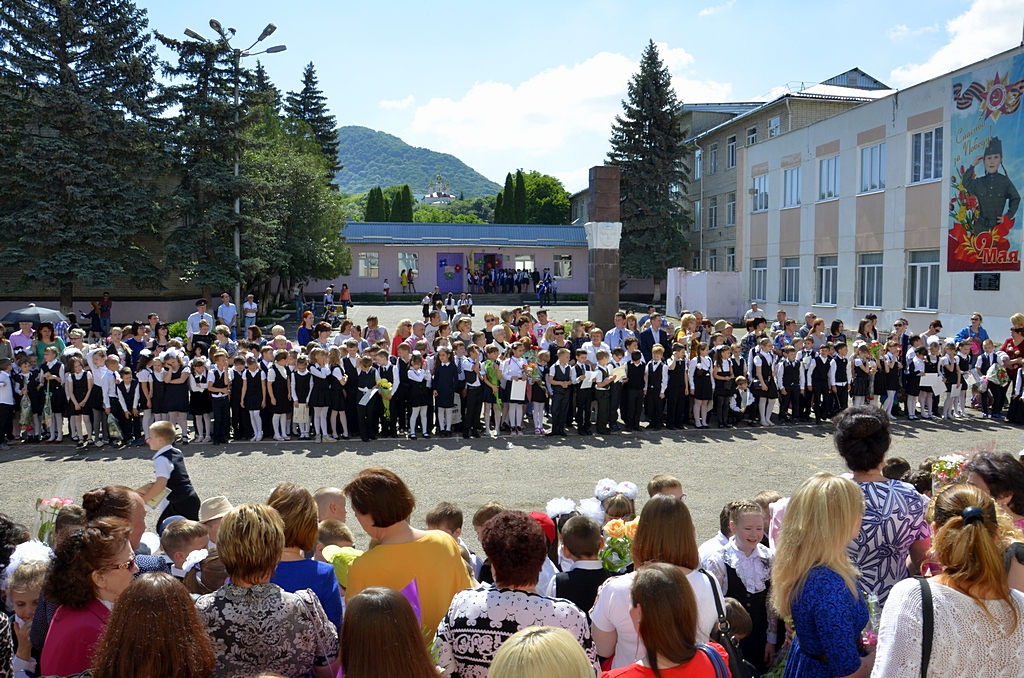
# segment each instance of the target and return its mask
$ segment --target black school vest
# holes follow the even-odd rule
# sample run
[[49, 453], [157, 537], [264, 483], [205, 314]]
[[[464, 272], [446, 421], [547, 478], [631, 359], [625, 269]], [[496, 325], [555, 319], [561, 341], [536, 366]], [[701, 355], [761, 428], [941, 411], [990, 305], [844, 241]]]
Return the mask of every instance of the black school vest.
[[179, 502], [183, 499], [192, 496], [196, 494], [185, 467], [183, 456], [181, 451], [172, 447], [159, 455], [166, 458], [172, 463], [171, 475], [167, 481], [167, 488], [171, 491], [170, 500], [175, 503]]
[[295, 382], [295, 388], [297, 400], [298, 403], [305, 404], [310, 391], [312, 374], [307, 371], [304, 375], [296, 371], [293, 375]]
[[[226, 379], [227, 379], [226, 373], [222, 372], [218, 368], [213, 368], [212, 372], [214, 376], [212, 384], [215, 388], [222, 389], [227, 387]], [[215, 399], [229, 395], [224, 393], [211, 393], [211, 396]]]
[[849, 378], [848, 375], [848, 359], [837, 356], [834, 359], [836, 366], [836, 384], [840, 385], [848, 383]]
[[631, 360], [626, 367], [626, 376], [628, 380], [623, 387], [627, 390], [635, 390], [642, 391], [644, 386], [644, 372], [647, 366], [643, 363], [635, 364]]
[[136, 380], [132, 380], [130, 387], [126, 388], [123, 381], [117, 384], [116, 388], [125, 402], [125, 406], [129, 409], [133, 407], [136, 391], [137, 391], [139, 382]]
[[662, 371], [663, 363], [659, 361], [656, 365], [654, 362], [648, 364], [646, 369], [647, 373], [647, 386], [649, 392], [660, 393], [661, 389], [663, 376]]
[[783, 385], [786, 389], [795, 388], [799, 389], [800, 379], [800, 372], [801, 366], [799, 362], [791, 362], [787, 360], [783, 362]]
[[[565, 382], [571, 381], [572, 379], [573, 368], [567, 365], [564, 368], [560, 363], [556, 363], [551, 372], [552, 377], [552, 381]], [[567, 390], [567, 387], [558, 385], [552, 385], [552, 389], [556, 392], [563, 392]]]
[[275, 365], [269, 369], [275, 371], [274, 380], [271, 385], [273, 394], [276, 401], [280, 402], [288, 400], [289, 384], [289, 370], [285, 368], [283, 376], [277, 365]]
[[816, 386], [819, 385], [827, 385], [829, 380], [828, 376], [830, 358], [823, 358], [819, 355], [813, 358], [812, 384]]

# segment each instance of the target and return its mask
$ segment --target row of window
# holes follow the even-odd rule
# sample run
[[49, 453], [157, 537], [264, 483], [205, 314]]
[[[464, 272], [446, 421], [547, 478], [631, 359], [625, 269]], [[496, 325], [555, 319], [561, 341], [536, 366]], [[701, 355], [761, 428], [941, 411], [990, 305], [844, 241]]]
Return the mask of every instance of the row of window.
[[[701, 267], [701, 256], [699, 250], [692, 252], [691, 270], [719, 271], [719, 258], [717, 249], [710, 249], [706, 251], [706, 258], [705, 265]], [[735, 270], [735, 247], [727, 247], [725, 250], [725, 266], [724, 271], [731, 272]]]
[[[380, 278], [379, 265], [379, 252], [360, 251], [357, 257], [357, 277], [362, 278]], [[553, 277], [561, 279], [567, 279], [572, 278], [572, 254], [554, 254], [553, 259]], [[398, 256], [398, 270], [409, 270], [419, 273], [418, 252], [400, 252]], [[535, 268], [535, 256], [531, 254], [516, 254], [512, 262], [508, 262], [504, 265], [514, 264], [514, 270], [523, 270], [532, 272]]]
[[[938, 311], [938, 288], [940, 264], [940, 250], [909, 251], [907, 261], [906, 296], [904, 309]], [[879, 252], [858, 253], [856, 276], [856, 306], [868, 308], [882, 308], [883, 282], [883, 253]], [[838, 255], [823, 255], [816, 258], [815, 277], [814, 305], [837, 306], [838, 274]], [[783, 257], [780, 263], [780, 280], [779, 303], [800, 304], [800, 257]], [[750, 296], [752, 301], [767, 302], [767, 259], [753, 259], [751, 263]]]
[[[933, 180], [942, 177], [942, 149], [943, 129], [939, 127], [933, 130], [912, 135], [911, 183]], [[866, 193], [885, 189], [886, 164], [886, 143], [882, 142], [861, 148], [860, 159], [861, 171], [859, 193]], [[819, 160], [819, 177], [818, 202], [838, 198], [840, 194], [840, 155], [835, 155]], [[783, 208], [801, 205], [802, 170], [800, 166], [783, 171]], [[753, 177], [751, 212], [756, 212], [768, 210], [768, 173]]]
[[[726, 169], [733, 169], [736, 165], [736, 158], [737, 138], [735, 134], [726, 138]], [[708, 174], [715, 174], [718, 170], [718, 142], [708, 145], [708, 165], [707, 170]], [[781, 115], [769, 119], [768, 128], [768, 137], [773, 138], [781, 134]], [[694, 173], [694, 179], [700, 179], [704, 170], [703, 165], [703, 152], [698, 148], [695, 154]], [[746, 145], [751, 146], [757, 142], [757, 126], [746, 129]]]
[[[713, 229], [719, 227], [719, 196], [712, 196], [707, 199], [706, 224], [704, 220], [705, 216], [701, 199], [694, 202], [694, 223], [693, 230], [698, 232], [702, 228]], [[736, 192], [726, 194], [725, 201], [725, 226], [736, 226]]]

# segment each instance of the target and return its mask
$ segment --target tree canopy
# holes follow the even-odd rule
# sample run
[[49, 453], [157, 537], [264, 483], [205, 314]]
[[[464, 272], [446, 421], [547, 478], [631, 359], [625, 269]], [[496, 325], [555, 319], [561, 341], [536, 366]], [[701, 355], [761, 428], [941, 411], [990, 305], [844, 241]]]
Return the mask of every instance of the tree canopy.
[[297, 120], [307, 123], [308, 127], [307, 133], [320, 147], [329, 165], [331, 178], [343, 168], [338, 159], [339, 143], [337, 133], [337, 124], [335, 116], [329, 112], [326, 98], [318, 84], [314, 65], [311, 61], [303, 70], [302, 85], [300, 92], [289, 92], [285, 100], [285, 108], [288, 115]]

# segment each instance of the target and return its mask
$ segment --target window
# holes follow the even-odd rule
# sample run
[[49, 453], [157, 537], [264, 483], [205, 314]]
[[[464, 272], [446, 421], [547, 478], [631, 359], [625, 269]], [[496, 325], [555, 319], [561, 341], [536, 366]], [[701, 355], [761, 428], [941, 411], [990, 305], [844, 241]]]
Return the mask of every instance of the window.
[[709, 152], [709, 174], [715, 174], [717, 171], [717, 163], [718, 145], [719, 144], [715, 143], [710, 145]]
[[378, 252], [359, 252], [358, 259], [358, 278], [375, 278], [379, 277], [379, 256]]
[[554, 275], [555, 278], [564, 279], [572, 278], [572, 254], [556, 254], [553, 259]]
[[414, 252], [399, 252], [399, 270], [413, 271], [414, 273], [418, 273], [418, 253]]
[[736, 226], [736, 193], [727, 193], [726, 210], [726, 226]]
[[707, 228], [712, 229], [717, 228], [718, 224], [717, 222], [718, 202], [717, 196], [713, 196], [709, 198], [708, 213], [708, 219]]
[[735, 247], [726, 247], [726, 271], [731, 272], [735, 271]]
[[702, 156], [703, 154], [701, 149], [697, 149], [695, 152], [694, 161], [694, 179], [700, 179], [702, 175]]
[[755, 144], [757, 140], [757, 131], [756, 127], [752, 127], [747, 130], [747, 140], [746, 142], [748, 146]]
[[691, 270], [700, 270], [701, 268], [700, 254], [699, 251], [693, 251], [691, 258]]
[[819, 256], [817, 260], [815, 305], [833, 306], [837, 305], [837, 263], [838, 259], [837, 255]]
[[819, 186], [819, 200], [826, 200], [838, 197], [839, 193], [839, 156], [834, 156], [820, 161]]
[[781, 133], [781, 117], [777, 116], [770, 119], [768, 124], [769, 130], [769, 138], [773, 138], [777, 136]]
[[927, 250], [909, 252], [907, 284], [907, 309], [938, 311], [938, 285], [940, 265], [939, 250]]
[[713, 249], [709, 250], [707, 260], [707, 270], [712, 271], [717, 271], [717, 250]]
[[867, 192], [885, 189], [885, 142], [861, 149], [861, 192]]
[[535, 270], [535, 264], [534, 255], [530, 254], [519, 254], [515, 256], [515, 270], [518, 270], [531, 272]]
[[694, 210], [693, 208], [693, 231], [700, 231], [702, 224], [702, 209], [701, 200], [693, 201]]
[[882, 308], [883, 260], [883, 253], [863, 253], [858, 255], [857, 288], [857, 306], [878, 308]]
[[766, 302], [767, 280], [767, 259], [755, 259], [751, 261], [751, 288], [750, 295], [751, 301]]
[[801, 205], [801, 175], [802, 177], [801, 167], [795, 167], [795, 168], [784, 170], [784, 207], [792, 207]]
[[736, 136], [734, 135], [727, 138], [727, 162], [726, 169], [730, 169], [736, 167]]
[[768, 174], [764, 174], [753, 177], [752, 212], [764, 211], [768, 209], [768, 193], [769, 187]]
[[779, 299], [780, 303], [799, 303], [799, 283], [800, 261], [799, 257], [782, 258], [780, 297]]
[[942, 161], [943, 129], [940, 127], [930, 131], [917, 133], [912, 136], [912, 182], [918, 182], [941, 178], [942, 172]]

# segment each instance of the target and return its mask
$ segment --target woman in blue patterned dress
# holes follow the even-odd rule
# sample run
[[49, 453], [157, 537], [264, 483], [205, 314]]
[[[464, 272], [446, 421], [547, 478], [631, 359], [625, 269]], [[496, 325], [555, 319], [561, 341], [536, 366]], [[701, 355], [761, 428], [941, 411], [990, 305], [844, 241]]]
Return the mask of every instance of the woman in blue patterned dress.
[[927, 499], [906, 482], [885, 478], [881, 472], [891, 442], [889, 417], [883, 411], [873, 407], [850, 407], [834, 418], [834, 444], [865, 495], [865, 511], [861, 531], [848, 548], [850, 557], [861, 574], [861, 585], [864, 590], [877, 596], [883, 605], [892, 587], [900, 581], [918, 573], [930, 546], [930, 528], [926, 519]]
[[803, 482], [791, 498], [783, 519], [772, 574], [772, 601], [781, 618], [791, 617], [796, 635], [786, 662], [784, 678], [836, 678], [843, 676], [862, 678], [870, 675], [874, 659], [873, 649], [862, 657], [859, 640], [869, 618], [868, 608], [860, 587], [857, 570], [847, 552], [847, 543], [860, 532], [864, 503], [863, 493], [853, 481], [827, 473], [819, 473]]

